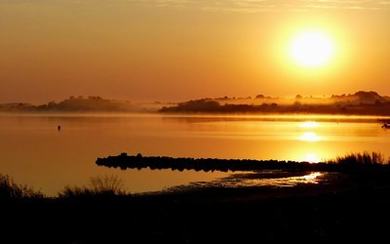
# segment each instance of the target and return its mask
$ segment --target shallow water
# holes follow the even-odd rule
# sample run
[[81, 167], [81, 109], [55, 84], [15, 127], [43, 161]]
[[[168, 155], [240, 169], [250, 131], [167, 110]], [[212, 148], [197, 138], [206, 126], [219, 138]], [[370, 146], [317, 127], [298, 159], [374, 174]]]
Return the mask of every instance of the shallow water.
[[[390, 145], [390, 130], [382, 129], [376, 117], [342, 116], [304, 116], [300, 115], [262, 116], [193, 116], [146, 114], [133, 114], [129, 115], [111, 114], [92, 115], [68, 114], [39, 115], [35, 114], [14, 115], [2, 114], [0, 118], [0, 173], [12, 175], [16, 182], [30, 185], [47, 193], [53, 195], [68, 185], [87, 185], [91, 176], [118, 175], [123, 181], [127, 190], [133, 192], [156, 191], [168, 187], [200, 181], [208, 182], [230, 176], [231, 173], [216, 172], [212, 173], [189, 171], [180, 172], [167, 170], [155, 171], [147, 170], [124, 170], [103, 168], [95, 165], [96, 158], [123, 152], [134, 154], [140, 152], [145, 155], [164, 155], [168, 156], [236, 158], [292, 160], [316, 162], [353, 152], [373, 151], [384, 153], [387, 158]], [[57, 131], [57, 125], [61, 125], [61, 130]]]
[[279, 172], [269, 172], [269, 177], [265, 176], [263, 172], [259, 173], [254, 172], [252, 173], [240, 175], [234, 174], [222, 179], [215, 181], [215, 184], [226, 187], [240, 187], [263, 186], [288, 187], [293, 187], [299, 184], [318, 184], [323, 180], [327, 173], [316, 172], [312, 172], [304, 174], [295, 175], [291, 173], [286, 172], [286, 175], [280, 175]]

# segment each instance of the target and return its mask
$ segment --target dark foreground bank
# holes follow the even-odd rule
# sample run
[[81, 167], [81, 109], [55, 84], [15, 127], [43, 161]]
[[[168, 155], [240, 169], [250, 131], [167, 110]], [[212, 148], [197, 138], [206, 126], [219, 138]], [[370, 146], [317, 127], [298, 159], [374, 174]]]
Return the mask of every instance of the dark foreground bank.
[[11, 243], [19, 243], [23, 240], [33, 243], [270, 243], [283, 241], [318, 242], [352, 241], [377, 242], [388, 239], [388, 222], [390, 218], [390, 175], [385, 171], [376, 171], [370, 170], [365, 172], [340, 172], [328, 174], [321, 184], [300, 184], [294, 187], [219, 187], [213, 186], [198, 188], [183, 188], [150, 194], [140, 194], [134, 195], [123, 192], [112, 184], [110, 189], [88, 189], [84, 188], [66, 189], [55, 198], [47, 198], [26, 188], [22, 188], [9, 182], [0, 187], [2, 225], [0, 238], [11, 238]]
[[137, 196], [116, 196], [112, 195], [80, 196], [71, 198], [45, 199], [19, 199], [2, 203], [2, 238], [14, 240], [7, 243], [19, 243], [22, 239], [34, 243], [212, 243], [270, 243], [280, 241], [352, 241], [357, 240], [370, 242], [388, 237], [388, 223], [390, 216], [390, 189], [387, 184], [383, 186], [367, 185], [355, 185], [350, 182], [344, 182], [346, 188], [340, 189], [330, 185], [326, 186], [311, 185], [299, 186], [292, 189], [253, 188], [243, 189], [204, 189], [200, 191], [194, 191]]

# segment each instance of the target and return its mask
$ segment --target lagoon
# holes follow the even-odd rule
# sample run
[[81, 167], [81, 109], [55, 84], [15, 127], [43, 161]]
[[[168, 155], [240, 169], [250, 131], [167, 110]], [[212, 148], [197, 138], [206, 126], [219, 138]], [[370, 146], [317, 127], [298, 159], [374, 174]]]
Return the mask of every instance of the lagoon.
[[[140, 152], [144, 155], [162, 155], [176, 157], [197, 157], [236, 158], [290, 160], [316, 162], [323, 161], [354, 152], [381, 152], [388, 158], [390, 145], [390, 130], [382, 129], [378, 120], [386, 118], [371, 116], [287, 115], [171, 115], [149, 114], [0, 114], [0, 173], [12, 176], [16, 182], [29, 185], [50, 195], [54, 195], [68, 185], [73, 186], [87, 185], [90, 177], [110, 175], [116, 175], [123, 181], [126, 189], [131, 192], [142, 192], [157, 191], [170, 187], [197, 182], [209, 182], [231, 177], [231, 173], [217, 172], [212, 173], [189, 171], [182, 172], [167, 170], [154, 171], [146, 169], [140, 170], [123, 170], [98, 167], [95, 163], [96, 158], [126, 152], [132, 154]], [[61, 125], [61, 131], [57, 130], [57, 125]]]

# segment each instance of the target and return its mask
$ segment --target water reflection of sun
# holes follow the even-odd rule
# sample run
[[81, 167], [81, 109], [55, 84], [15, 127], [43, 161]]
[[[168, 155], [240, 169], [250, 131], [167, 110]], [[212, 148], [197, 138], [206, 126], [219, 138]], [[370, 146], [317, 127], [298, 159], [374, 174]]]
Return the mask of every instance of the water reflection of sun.
[[316, 142], [321, 140], [321, 137], [319, 136], [314, 132], [304, 132], [299, 138], [299, 140], [307, 142]]
[[301, 123], [300, 126], [302, 128], [315, 128], [319, 126], [318, 122], [314, 121], [305, 121]]
[[319, 163], [320, 161], [320, 159], [316, 153], [309, 153], [305, 155], [304, 161], [312, 163]]

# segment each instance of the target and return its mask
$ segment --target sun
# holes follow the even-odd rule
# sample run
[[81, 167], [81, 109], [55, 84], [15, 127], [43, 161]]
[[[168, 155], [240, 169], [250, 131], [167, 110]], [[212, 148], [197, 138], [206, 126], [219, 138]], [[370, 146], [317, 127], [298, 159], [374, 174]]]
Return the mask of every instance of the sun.
[[328, 65], [334, 55], [335, 50], [333, 42], [329, 35], [323, 32], [319, 31], [305, 31], [299, 33], [292, 39], [290, 49], [290, 55], [294, 63], [302, 67], [311, 68], [316, 68]]

